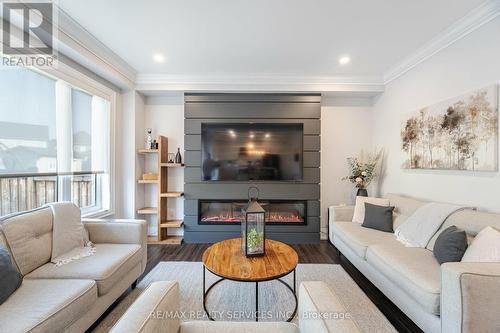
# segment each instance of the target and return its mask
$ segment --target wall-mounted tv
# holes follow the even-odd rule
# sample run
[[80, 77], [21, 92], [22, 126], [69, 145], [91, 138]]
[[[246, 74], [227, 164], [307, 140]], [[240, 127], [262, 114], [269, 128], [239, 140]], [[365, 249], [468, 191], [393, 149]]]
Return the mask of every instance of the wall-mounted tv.
[[201, 137], [202, 151], [202, 180], [207, 181], [301, 181], [303, 177], [303, 123], [202, 123], [202, 133]]

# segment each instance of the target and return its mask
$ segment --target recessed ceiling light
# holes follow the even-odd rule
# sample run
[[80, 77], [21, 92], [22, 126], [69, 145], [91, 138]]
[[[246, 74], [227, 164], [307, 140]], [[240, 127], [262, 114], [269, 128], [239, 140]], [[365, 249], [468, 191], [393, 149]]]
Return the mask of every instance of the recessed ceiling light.
[[161, 54], [158, 53], [153, 55], [153, 60], [158, 63], [163, 63], [165, 61], [165, 57]]
[[343, 56], [339, 58], [339, 64], [341, 65], [345, 65], [349, 64], [351, 60], [349, 56]]

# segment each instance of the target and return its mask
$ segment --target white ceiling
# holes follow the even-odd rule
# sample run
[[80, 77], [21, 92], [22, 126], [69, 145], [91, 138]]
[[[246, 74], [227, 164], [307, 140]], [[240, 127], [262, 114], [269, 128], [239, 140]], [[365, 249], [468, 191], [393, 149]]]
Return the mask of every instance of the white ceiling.
[[[391, 67], [416, 50], [483, 2], [482, 0], [253, 0], [59, 0], [59, 6], [88, 31], [142, 74], [197, 75], [264, 75], [273, 74], [329, 77], [334, 76], [380, 76]], [[342, 67], [338, 64], [338, 57], [346, 53], [353, 59], [350, 65]], [[151, 56], [155, 53], [162, 53], [167, 58], [163, 64], [154, 63]]]

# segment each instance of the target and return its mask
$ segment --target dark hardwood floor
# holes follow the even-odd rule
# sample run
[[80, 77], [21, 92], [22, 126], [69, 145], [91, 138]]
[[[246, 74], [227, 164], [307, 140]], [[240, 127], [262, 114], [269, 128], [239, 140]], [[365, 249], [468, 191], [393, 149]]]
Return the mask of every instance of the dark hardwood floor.
[[[368, 280], [343, 256], [338, 252], [336, 248], [327, 241], [321, 241], [319, 245], [307, 244], [293, 245], [299, 256], [299, 263], [317, 263], [340, 264], [370, 299], [388, 319], [399, 332], [423, 332]], [[148, 259], [146, 269], [143, 275], [144, 276], [155, 266], [161, 261], [201, 261], [203, 252], [211, 244], [183, 244], [179, 246], [171, 245], [148, 245]]]

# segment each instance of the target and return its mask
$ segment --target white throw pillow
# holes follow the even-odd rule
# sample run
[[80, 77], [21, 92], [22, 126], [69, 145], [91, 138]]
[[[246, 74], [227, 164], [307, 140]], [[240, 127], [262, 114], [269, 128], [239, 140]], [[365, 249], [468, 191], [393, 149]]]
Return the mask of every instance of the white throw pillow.
[[488, 226], [479, 232], [467, 249], [462, 259], [462, 262], [500, 262], [500, 232], [493, 228]]
[[380, 206], [387, 207], [390, 205], [390, 201], [387, 199], [372, 197], [367, 197], [357, 196], [354, 211], [352, 222], [360, 223], [361, 225], [364, 221], [365, 213], [365, 203], [368, 203]]
[[84, 247], [85, 244], [84, 227], [81, 220], [81, 211], [76, 205], [70, 202], [61, 202], [49, 204], [52, 209], [53, 215], [53, 229], [52, 252], [51, 261], [55, 263], [59, 258], [76, 248]]

